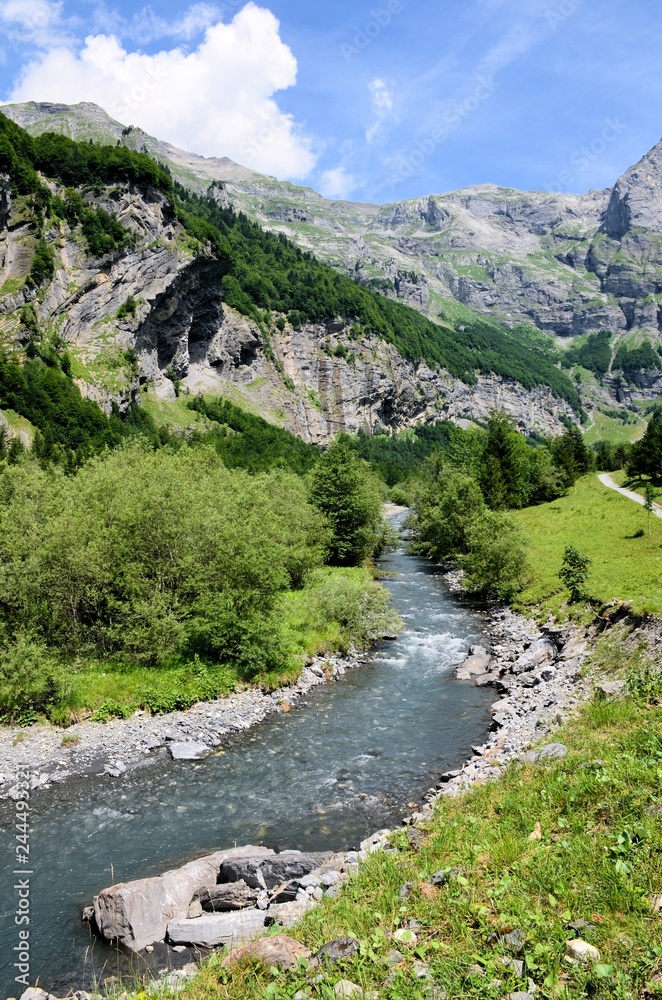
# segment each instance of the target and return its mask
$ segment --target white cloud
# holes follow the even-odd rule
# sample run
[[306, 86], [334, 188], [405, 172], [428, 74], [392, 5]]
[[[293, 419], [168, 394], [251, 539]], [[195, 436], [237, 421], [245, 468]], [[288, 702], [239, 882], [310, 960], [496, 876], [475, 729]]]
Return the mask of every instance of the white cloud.
[[326, 170], [321, 174], [319, 186], [321, 194], [328, 199], [346, 200], [357, 185], [356, 178], [341, 165], [334, 168]]
[[[88, 36], [78, 49], [64, 43], [47, 49], [26, 65], [8, 100], [14, 101], [95, 102], [121, 122], [136, 125], [162, 139], [207, 156], [227, 156], [260, 171], [293, 178], [306, 178], [316, 162], [311, 139], [300, 133], [292, 117], [281, 111], [272, 95], [296, 83], [297, 61], [279, 36], [279, 23], [272, 13], [249, 2], [228, 25], [219, 22], [207, 28], [203, 41], [192, 51], [175, 48], [150, 55], [126, 50], [115, 35], [100, 34]], [[183, 20], [189, 29], [209, 12], [208, 6], [196, 5]], [[25, 0], [8, 0], [12, 4], [25, 5]], [[26, 0], [38, 5], [46, 0]]]
[[392, 111], [393, 107], [393, 95], [390, 89], [384, 80], [380, 78], [375, 78], [369, 84], [369, 89], [371, 97], [372, 110], [375, 116], [374, 120], [366, 131], [366, 142], [371, 143], [377, 135], [384, 121], [388, 118]]
[[62, 3], [51, 0], [4, 0], [0, 5], [0, 20], [6, 27], [6, 32], [10, 40], [14, 42], [30, 42], [40, 45], [46, 44], [49, 37], [53, 37], [53, 33], [61, 18]]

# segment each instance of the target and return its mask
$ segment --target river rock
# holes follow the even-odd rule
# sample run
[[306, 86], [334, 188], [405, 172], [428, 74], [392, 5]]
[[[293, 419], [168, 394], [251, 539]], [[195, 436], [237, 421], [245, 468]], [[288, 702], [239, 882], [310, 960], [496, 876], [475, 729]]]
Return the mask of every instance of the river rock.
[[342, 937], [326, 943], [320, 947], [313, 957], [314, 961], [320, 965], [333, 964], [350, 959], [359, 953], [360, 947], [360, 942], [357, 938], [351, 937]]
[[238, 910], [257, 905], [258, 891], [242, 881], [232, 883], [219, 884], [204, 888], [196, 893], [194, 899], [199, 900], [203, 910], [207, 912], [221, 912]]
[[464, 680], [469, 680], [476, 676], [479, 676], [487, 672], [492, 659], [491, 655], [486, 652], [473, 654], [468, 657], [456, 668], [455, 675], [457, 679]]
[[613, 681], [604, 681], [599, 684], [596, 689], [596, 694], [599, 700], [616, 700], [625, 693], [626, 683], [622, 680], [617, 680]]
[[265, 915], [263, 911], [255, 909], [248, 909], [229, 913], [207, 913], [195, 919], [177, 918], [167, 923], [167, 938], [171, 944], [184, 944], [209, 948], [221, 946], [230, 947], [244, 944], [261, 935], [265, 935], [268, 929], [265, 923]]
[[285, 882], [303, 877], [318, 867], [326, 859], [331, 856], [331, 852], [316, 852], [312, 853], [286, 852], [266, 858], [257, 851], [255, 857], [244, 856], [230, 859], [221, 866], [218, 878], [218, 883], [243, 881], [250, 886], [256, 888], [273, 889]]
[[589, 962], [594, 963], [599, 962], [600, 956], [598, 949], [580, 938], [575, 939], [566, 940], [566, 951], [569, 958], [577, 962], [585, 963]]
[[285, 927], [292, 927], [316, 906], [316, 902], [309, 897], [304, 900], [296, 900], [291, 902], [272, 904], [267, 911], [267, 924], [277, 923]]
[[173, 741], [168, 743], [168, 749], [173, 760], [195, 760], [200, 759], [206, 756], [211, 752], [211, 748], [205, 744], [193, 741]]
[[117, 884], [99, 893], [94, 900], [95, 921], [101, 935], [109, 940], [116, 940], [133, 951], [139, 951], [148, 945], [164, 939], [168, 923], [176, 918], [186, 918], [189, 904], [197, 890], [216, 883], [219, 871], [224, 862], [245, 857], [266, 857], [274, 854], [271, 849], [249, 846], [215, 853], [192, 862], [179, 869], [169, 871], [160, 876]]
[[266, 937], [234, 949], [222, 962], [225, 967], [241, 961], [246, 958], [252, 958], [260, 961], [269, 968], [274, 967], [287, 971], [297, 967], [301, 959], [308, 960], [312, 955], [311, 951], [299, 942], [284, 934]]
[[512, 668], [512, 673], [517, 674], [530, 670], [545, 663], [549, 663], [556, 659], [557, 653], [557, 647], [549, 638], [542, 638], [533, 642], [529, 648], [514, 661]]

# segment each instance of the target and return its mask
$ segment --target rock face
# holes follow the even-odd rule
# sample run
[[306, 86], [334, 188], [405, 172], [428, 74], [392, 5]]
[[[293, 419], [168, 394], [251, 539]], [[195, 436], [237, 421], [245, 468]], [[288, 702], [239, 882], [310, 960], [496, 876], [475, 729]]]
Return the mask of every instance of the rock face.
[[604, 328], [617, 334], [639, 329], [657, 337], [661, 328], [660, 307], [655, 297], [662, 292], [662, 187], [660, 183], [662, 144], [658, 144], [609, 189], [576, 195], [547, 192], [527, 192], [486, 184], [383, 206], [326, 200], [311, 189], [283, 183], [222, 158], [205, 158], [179, 150], [136, 129], [126, 129], [93, 103], [73, 106], [31, 103], [3, 106], [3, 112], [34, 134], [53, 129], [75, 137], [145, 149], [160, 160], [167, 159], [177, 180], [200, 191], [216, 181], [219, 197], [273, 230], [283, 232], [304, 248], [344, 270], [358, 280], [434, 316], [445, 309], [438, 296], [450, 298], [511, 323], [527, 321], [555, 335], [572, 336]]
[[222, 864], [234, 858], [272, 855], [274, 851], [264, 848], [249, 846], [216, 853], [192, 862], [180, 869], [169, 871], [155, 878], [146, 878], [127, 883], [120, 883], [102, 891], [94, 900], [95, 921], [100, 933], [108, 940], [116, 940], [133, 951], [140, 951], [147, 945], [163, 939], [170, 921], [187, 916], [189, 904], [199, 887], [215, 884]]
[[[472, 387], [443, 372], [405, 360], [393, 346], [370, 335], [357, 336], [340, 320], [274, 330], [267, 345], [258, 326], [224, 305], [222, 292], [225, 263], [204, 255], [191, 258], [186, 237], [164, 197], [159, 192], [117, 186], [94, 200], [100, 207], [113, 212], [135, 236], [135, 246], [101, 259], [91, 259], [67, 225], [55, 226], [46, 234], [58, 251], [55, 279], [37, 296], [27, 288], [0, 298], [0, 323], [17, 344], [26, 344], [30, 333], [21, 322], [21, 308], [29, 301], [43, 329], [54, 329], [76, 363], [79, 388], [109, 412], [114, 403], [123, 411], [145, 395], [154, 402], [175, 401], [175, 383], [180, 379], [188, 391], [226, 395], [239, 400], [313, 444], [326, 444], [340, 431], [395, 431], [448, 418], [458, 421], [485, 420], [492, 408], [504, 409], [524, 432], [561, 433], [561, 418], [572, 416], [571, 408], [543, 386], [529, 391], [516, 382], [483, 375]], [[9, 194], [0, 180], [0, 283], [21, 285], [31, 266], [35, 240], [28, 223], [12, 217]], [[395, 276], [399, 295], [407, 299], [418, 285], [410, 274]]]
[[330, 856], [330, 852], [304, 854], [284, 852], [278, 855], [266, 857], [260, 854], [254, 857], [246, 856], [230, 858], [222, 864], [218, 877], [219, 883], [229, 883], [243, 881], [249, 886], [256, 888], [272, 889], [287, 881], [302, 878], [318, 867]]

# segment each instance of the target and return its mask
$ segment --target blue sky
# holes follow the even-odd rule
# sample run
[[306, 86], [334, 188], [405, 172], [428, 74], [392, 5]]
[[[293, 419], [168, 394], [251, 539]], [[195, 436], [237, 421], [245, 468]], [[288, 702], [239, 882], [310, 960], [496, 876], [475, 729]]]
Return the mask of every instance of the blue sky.
[[239, 0], [187, 4], [158, 0], [141, 9], [122, 0], [0, 0], [2, 100], [95, 101], [120, 120], [203, 155], [226, 155], [253, 168], [315, 187], [327, 196], [384, 202], [489, 182], [520, 188], [578, 191], [606, 187], [662, 137], [662, 11], [653, 0], [387, 0], [312, 4], [309, 0], [266, 0], [246, 5]]

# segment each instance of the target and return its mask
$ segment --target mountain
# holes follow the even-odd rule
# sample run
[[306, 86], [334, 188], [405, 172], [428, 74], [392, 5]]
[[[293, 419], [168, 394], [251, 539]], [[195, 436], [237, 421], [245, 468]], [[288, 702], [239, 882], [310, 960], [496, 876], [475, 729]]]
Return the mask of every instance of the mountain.
[[637, 330], [657, 338], [662, 322], [654, 297], [662, 294], [662, 142], [608, 189], [580, 195], [519, 191], [487, 184], [382, 206], [325, 200], [311, 189], [282, 182], [238, 166], [229, 160], [199, 157], [153, 139], [140, 130], [118, 124], [96, 105], [8, 104], [2, 110], [34, 135], [51, 128], [79, 139], [122, 143], [169, 162], [175, 178], [201, 191], [212, 180], [224, 182], [229, 200], [240, 210], [273, 230], [285, 232], [295, 242], [365, 283], [398, 297], [435, 317], [448, 298], [511, 323], [527, 321], [556, 336], [571, 337], [605, 329], [621, 335]]
[[[466, 310], [437, 322], [350, 279], [298, 249], [281, 234], [270, 233], [228, 206], [228, 181], [214, 184], [204, 197], [177, 185], [155, 161], [117, 141], [100, 144], [76, 141], [32, 124], [35, 138], [0, 115], [0, 335], [5, 346], [57, 364], [66, 364], [83, 392], [106, 408], [127, 412], [138, 403], [160, 413], [171, 404], [170, 418], [189, 424], [196, 418], [176, 402], [178, 390], [226, 395], [314, 443], [325, 443], [340, 430], [397, 430], [445, 418], [482, 421], [494, 406], [509, 412], [524, 431], [555, 433], [580, 412], [581, 400], [550, 347], [525, 330], [513, 330]], [[56, 109], [47, 120], [89, 138], [102, 113], [85, 105], [82, 115]], [[214, 161], [210, 169], [237, 176], [242, 170], [228, 161]]]

